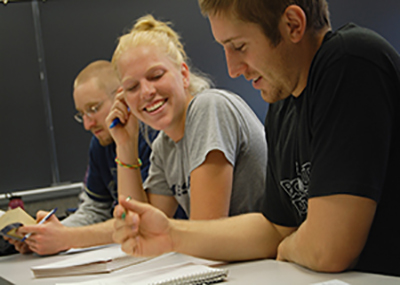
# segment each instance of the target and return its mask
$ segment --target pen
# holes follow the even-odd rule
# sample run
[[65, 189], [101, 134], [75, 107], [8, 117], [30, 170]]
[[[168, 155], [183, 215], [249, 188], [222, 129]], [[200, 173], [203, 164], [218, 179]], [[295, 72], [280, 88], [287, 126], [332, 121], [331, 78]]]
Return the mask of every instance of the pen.
[[[109, 127], [110, 129], [115, 127], [116, 126], [121, 123], [119, 118], [115, 118], [112, 122]], [[128, 112], [130, 112], [130, 108], [128, 108]]]
[[[42, 224], [50, 218], [57, 210], [57, 208], [55, 208], [49, 212], [38, 224], [38, 225]], [[29, 233], [25, 235], [21, 241], [23, 242], [28, 238], [30, 237], [32, 233]]]
[[109, 127], [110, 129], [114, 127], [120, 123], [120, 122], [119, 118], [115, 118], [112, 122]]

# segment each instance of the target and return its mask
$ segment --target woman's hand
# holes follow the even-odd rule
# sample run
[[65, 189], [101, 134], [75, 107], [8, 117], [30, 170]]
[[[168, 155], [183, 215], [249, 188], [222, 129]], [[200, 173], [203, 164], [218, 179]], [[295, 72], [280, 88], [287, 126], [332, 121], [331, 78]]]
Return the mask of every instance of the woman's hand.
[[122, 147], [125, 146], [132, 145], [132, 143], [137, 142], [139, 134], [139, 123], [137, 119], [129, 110], [129, 108], [124, 98], [124, 92], [122, 88], [119, 88], [115, 97], [114, 102], [112, 106], [109, 114], [106, 119], [106, 122], [109, 127], [112, 124], [113, 120], [118, 118], [121, 122], [114, 127], [109, 129], [112, 136], [117, 145]]

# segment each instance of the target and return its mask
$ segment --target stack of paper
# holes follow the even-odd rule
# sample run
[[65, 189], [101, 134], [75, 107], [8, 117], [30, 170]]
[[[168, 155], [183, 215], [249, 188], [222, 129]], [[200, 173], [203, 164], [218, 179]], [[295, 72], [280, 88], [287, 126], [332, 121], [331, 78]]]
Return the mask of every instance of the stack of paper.
[[126, 269], [116, 275], [104, 278], [104, 277], [82, 282], [72, 283], [57, 283], [57, 285], [112, 285], [116, 284], [123, 285], [133, 284], [138, 285], [165, 285], [204, 284], [213, 284], [224, 280], [227, 276], [229, 270], [210, 267], [208, 266], [224, 264], [223, 262], [207, 260], [177, 253], [167, 253]]
[[106, 273], [148, 260], [150, 258], [140, 258], [131, 256], [126, 254], [121, 250], [119, 245], [113, 245], [113, 246], [101, 248], [96, 250], [84, 252], [78, 254], [67, 256], [65, 260], [45, 265], [31, 267], [31, 269], [36, 277], [50, 277], [70, 275], [76, 275], [100, 273]]
[[102, 273], [109, 273], [115, 270], [126, 268], [123, 270], [106, 278], [94, 279], [90, 281], [74, 283], [64, 283], [63, 285], [71, 284], [90, 285], [134, 284], [155, 284], [159, 285], [170, 284], [212, 284], [224, 280], [229, 272], [225, 269], [212, 268], [211, 266], [223, 264], [223, 262], [207, 260], [173, 252], [152, 258], [141, 258], [130, 256], [121, 251], [120, 246], [116, 244], [110, 246], [97, 248], [95, 250], [66, 255], [64, 260], [45, 265], [30, 267], [36, 277], [52, 277], [76, 275]]

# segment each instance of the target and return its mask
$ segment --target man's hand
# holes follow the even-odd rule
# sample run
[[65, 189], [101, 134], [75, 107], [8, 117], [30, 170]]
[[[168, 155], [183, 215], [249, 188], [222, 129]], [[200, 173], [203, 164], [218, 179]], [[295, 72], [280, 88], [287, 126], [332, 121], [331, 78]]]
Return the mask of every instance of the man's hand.
[[171, 222], [163, 212], [148, 204], [138, 202], [133, 200], [127, 201], [124, 197], [120, 197], [119, 202], [114, 211], [115, 223], [115, 230], [113, 236], [114, 241], [121, 244], [121, 249], [128, 254], [138, 256], [151, 256], [163, 254], [163, 253], [173, 251], [173, 247], [171, 233]]
[[[29, 250], [41, 255], [46, 255], [55, 254], [61, 251], [69, 249], [68, 243], [67, 228], [61, 224], [55, 215], [52, 215], [44, 224], [40, 225], [35, 225], [23, 226], [19, 228], [16, 233], [23, 236], [29, 233], [31, 233], [30, 237], [26, 239], [24, 243], [20, 244], [21, 242], [14, 244], [16, 247], [16, 249], [22, 253], [26, 252], [26, 247]], [[37, 220], [39, 221], [45, 217], [48, 212], [42, 211], [37, 212]]]
[[14, 246], [17, 251], [23, 254], [31, 253], [33, 251], [31, 250], [30, 250], [29, 246], [24, 242], [19, 241], [8, 237], [3, 236], [4, 239]]

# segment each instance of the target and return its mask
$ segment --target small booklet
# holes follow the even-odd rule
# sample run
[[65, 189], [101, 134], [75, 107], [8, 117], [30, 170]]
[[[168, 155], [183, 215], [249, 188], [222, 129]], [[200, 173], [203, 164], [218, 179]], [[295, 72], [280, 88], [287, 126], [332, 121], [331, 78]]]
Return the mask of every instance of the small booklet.
[[107, 273], [135, 264], [137, 264], [149, 259], [144, 257], [141, 258], [128, 255], [121, 250], [119, 245], [113, 245], [108, 247], [104, 247], [96, 250], [88, 251], [67, 256], [65, 260], [44, 265], [31, 267], [32, 270], [36, 278], [53, 277], [88, 274]]
[[227, 277], [228, 273], [228, 269], [209, 267], [224, 264], [224, 262], [207, 260], [173, 252], [162, 255], [136, 265], [126, 268], [122, 271], [108, 277], [103, 277], [81, 282], [63, 283], [60, 281], [55, 285], [106, 285], [123, 284], [148, 285], [150, 284], [157, 285], [212, 284], [224, 281]]
[[20, 240], [23, 238], [15, 233], [17, 228], [23, 225], [32, 225], [36, 224], [36, 220], [27, 213], [22, 209], [22, 208], [18, 207], [16, 208], [5, 212], [0, 210], [0, 235], [6, 236], [13, 239]]

